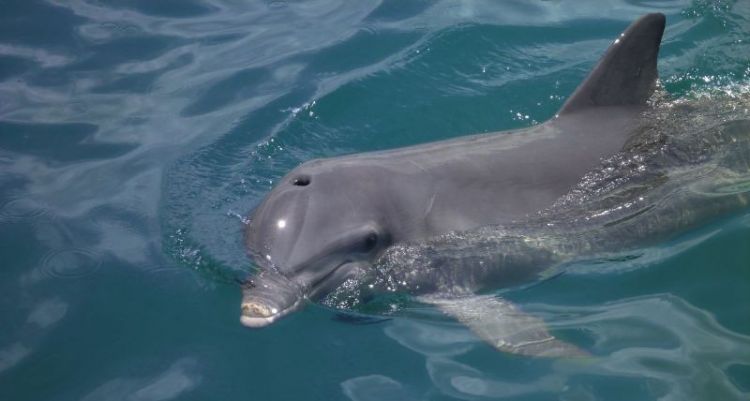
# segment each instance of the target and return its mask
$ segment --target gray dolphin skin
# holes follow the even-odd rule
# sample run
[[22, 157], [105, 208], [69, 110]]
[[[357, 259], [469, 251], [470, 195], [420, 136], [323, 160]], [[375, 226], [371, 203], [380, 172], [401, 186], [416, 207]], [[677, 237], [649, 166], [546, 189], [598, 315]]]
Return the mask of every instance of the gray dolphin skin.
[[[722, 191], [722, 182], [737, 188], [737, 168], [697, 163], [704, 158], [655, 156], [665, 143], [654, 140], [647, 116], [652, 108], [648, 101], [656, 89], [658, 52], [665, 25], [665, 15], [656, 13], [638, 18], [615, 40], [592, 71], [551, 121], [525, 129], [470, 136], [398, 149], [308, 161], [289, 172], [253, 212], [246, 227], [246, 245], [259, 270], [243, 287], [241, 322], [248, 327], [263, 327], [302, 307], [308, 301], [328, 300], [330, 304], [349, 306], [379, 293], [402, 292], [437, 307], [501, 351], [534, 356], [577, 356], [585, 352], [550, 335], [541, 320], [522, 313], [520, 308], [501, 298], [482, 293], [539, 279], [549, 269], [585, 254], [592, 255], [625, 248], [664, 239], [721, 214], [744, 206], [747, 202], [743, 191]], [[593, 201], [581, 194], [587, 178], [607, 160], [613, 162], [628, 157], [638, 165], [649, 165], [649, 174], [633, 174], [628, 183]], [[610, 213], [598, 224], [583, 221], [583, 211], [611, 211], [612, 200], [632, 199], [631, 207]], [[724, 151], [727, 137], [750, 129], [741, 124], [731, 127], [719, 127], [714, 152]], [[667, 166], [699, 166], [680, 170], [682, 180], [668, 178]], [[702, 189], [681, 193], [689, 179]], [[710, 181], [700, 181], [708, 169], [716, 173]], [[652, 150], [650, 159], [642, 154], [644, 147]], [[656, 202], [670, 194], [671, 203]]]

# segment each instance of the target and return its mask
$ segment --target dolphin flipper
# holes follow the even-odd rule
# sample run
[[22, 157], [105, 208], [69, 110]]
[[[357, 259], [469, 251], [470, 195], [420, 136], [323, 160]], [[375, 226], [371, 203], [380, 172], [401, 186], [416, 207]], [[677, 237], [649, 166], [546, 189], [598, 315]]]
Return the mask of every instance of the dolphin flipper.
[[655, 89], [658, 76], [657, 67], [657, 57], [665, 25], [665, 16], [660, 13], [646, 14], [634, 22], [616, 39], [595, 67], [558, 112], [559, 115], [575, 112], [587, 108], [603, 106], [644, 106]]
[[492, 296], [472, 296], [457, 298], [445, 298], [421, 297], [420, 301], [435, 305], [444, 313], [454, 318], [471, 329], [477, 336], [497, 349], [504, 352], [520, 355], [542, 357], [584, 357], [590, 355], [574, 345], [567, 343], [556, 338], [549, 333], [543, 321], [523, 312], [514, 304], [506, 300]]

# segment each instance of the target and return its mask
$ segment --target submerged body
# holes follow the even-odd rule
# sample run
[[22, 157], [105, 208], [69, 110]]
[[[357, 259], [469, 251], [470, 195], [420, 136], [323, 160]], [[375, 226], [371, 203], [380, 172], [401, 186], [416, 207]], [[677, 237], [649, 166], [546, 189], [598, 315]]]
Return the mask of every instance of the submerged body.
[[[348, 306], [381, 292], [402, 292], [419, 296], [473, 329], [477, 334], [501, 350], [528, 355], [579, 355], [583, 352], [550, 336], [539, 319], [525, 315], [508, 301], [471, 295], [533, 279], [547, 268], [582, 255], [610, 251], [621, 235], [621, 245], [657, 240], [742, 204], [736, 196], [723, 203], [705, 202], [700, 213], [687, 212], [697, 198], [677, 198], [678, 202], [648, 207], [632, 217], [675, 210], [666, 220], [629, 218], [631, 222], [599, 235], [600, 226], [580, 223], [581, 211], [602, 205], [585, 199], [566, 203], [589, 172], [596, 171], [603, 160], [639, 147], [636, 139], [650, 124], [642, 118], [656, 83], [656, 59], [665, 21], [662, 14], [650, 14], [633, 23], [615, 42], [553, 120], [529, 129], [460, 138], [401, 149], [310, 161], [288, 173], [253, 213], [247, 227], [246, 244], [261, 271], [244, 286], [241, 323], [253, 327], [265, 326], [297, 309], [308, 299], [334, 299], [334, 304]], [[663, 196], [671, 191], [658, 178], [641, 189], [625, 186], [614, 198]]]
[[[670, 239], [720, 217], [745, 211], [750, 205], [750, 126], [749, 99], [723, 99], [729, 103], [700, 107], [698, 100], [684, 109], [669, 104], [651, 115], [676, 121], [672, 128], [681, 128], [676, 132], [667, 132], [657, 126], [645, 127], [632, 145], [602, 163], [549, 209], [528, 218], [503, 225], [491, 225], [468, 231], [446, 234], [416, 243], [403, 244], [389, 248], [372, 269], [358, 277], [355, 285], [344, 286], [325, 301], [335, 307], [352, 307], [375, 292], [406, 292], [415, 295], [437, 293], [450, 294], [481, 293], [503, 286], [514, 276], [519, 283], [555, 274], [550, 269], [569, 262], [617, 256]], [[474, 274], [463, 274], [470, 269]]]
[[644, 115], [644, 123], [622, 151], [603, 161], [549, 208], [520, 220], [500, 225], [488, 225], [473, 230], [444, 234], [422, 241], [395, 245], [388, 248], [373, 265], [327, 294], [321, 303], [337, 309], [391, 312], [392, 302], [401, 302], [401, 298], [392, 298], [390, 294], [411, 294], [420, 302], [432, 304], [470, 328], [483, 339], [502, 351], [537, 356], [572, 356], [585, 354], [580, 349], [551, 337], [541, 320], [525, 314], [517, 307], [493, 294], [496, 290], [517, 284], [533, 282], [562, 273], [570, 262], [589, 261], [600, 267], [602, 260], [637, 258], [643, 248], [671, 239], [718, 218], [747, 211], [750, 205], [750, 95], [741, 98], [717, 95], [688, 102], [664, 102]]

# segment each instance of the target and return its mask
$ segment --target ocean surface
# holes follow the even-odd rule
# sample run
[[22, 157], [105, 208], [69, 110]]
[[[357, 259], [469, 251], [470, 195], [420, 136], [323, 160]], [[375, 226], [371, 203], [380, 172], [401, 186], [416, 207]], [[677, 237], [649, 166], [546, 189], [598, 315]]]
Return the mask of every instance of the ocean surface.
[[552, 331], [596, 355], [595, 363], [527, 358], [497, 352], [455, 321], [414, 317], [344, 318], [336, 311], [314, 304], [266, 329], [250, 330], [239, 324], [240, 288], [236, 280], [252, 269], [241, 242], [244, 218], [285, 172], [308, 159], [411, 145], [468, 134], [531, 126], [551, 118], [613, 39], [633, 20], [646, 12], [665, 12], [668, 21], [659, 63], [663, 87], [673, 99], [686, 99], [706, 93], [747, 93], [750, 82], [750, 1], [615, 0], [399, 1], [72, 0], [60, 1], [0, 0], [0, 401], [73, 400], [353, 400], [750, 400], [750, 215], [745, 212], [721, 219], [669, 242], [644, 249], [640, 257], [580, 269], [507, 294], [529, 312], [548, 320]]

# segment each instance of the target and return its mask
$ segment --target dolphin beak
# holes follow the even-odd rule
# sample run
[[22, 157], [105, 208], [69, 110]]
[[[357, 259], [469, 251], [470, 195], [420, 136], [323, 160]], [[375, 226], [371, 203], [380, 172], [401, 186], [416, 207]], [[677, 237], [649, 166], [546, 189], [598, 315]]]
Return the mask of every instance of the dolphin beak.
[[267, 326], [298, 308], [301, 300], [296, 302], [292, 305], [285, 309], [280, 309], [265, 301], [255, 300], [243, 301], [242, 306], [242, 311], [240, 321], [245, 327], [257, 328]]
[[267, 326], [284, 316], [300, 308], [303, 302], [304, 297], [300, 287], [282, 275], [271, 271], [263, 271], [243, 285], [243, 295], [240, 321], [244, 326], [255, 328]]

